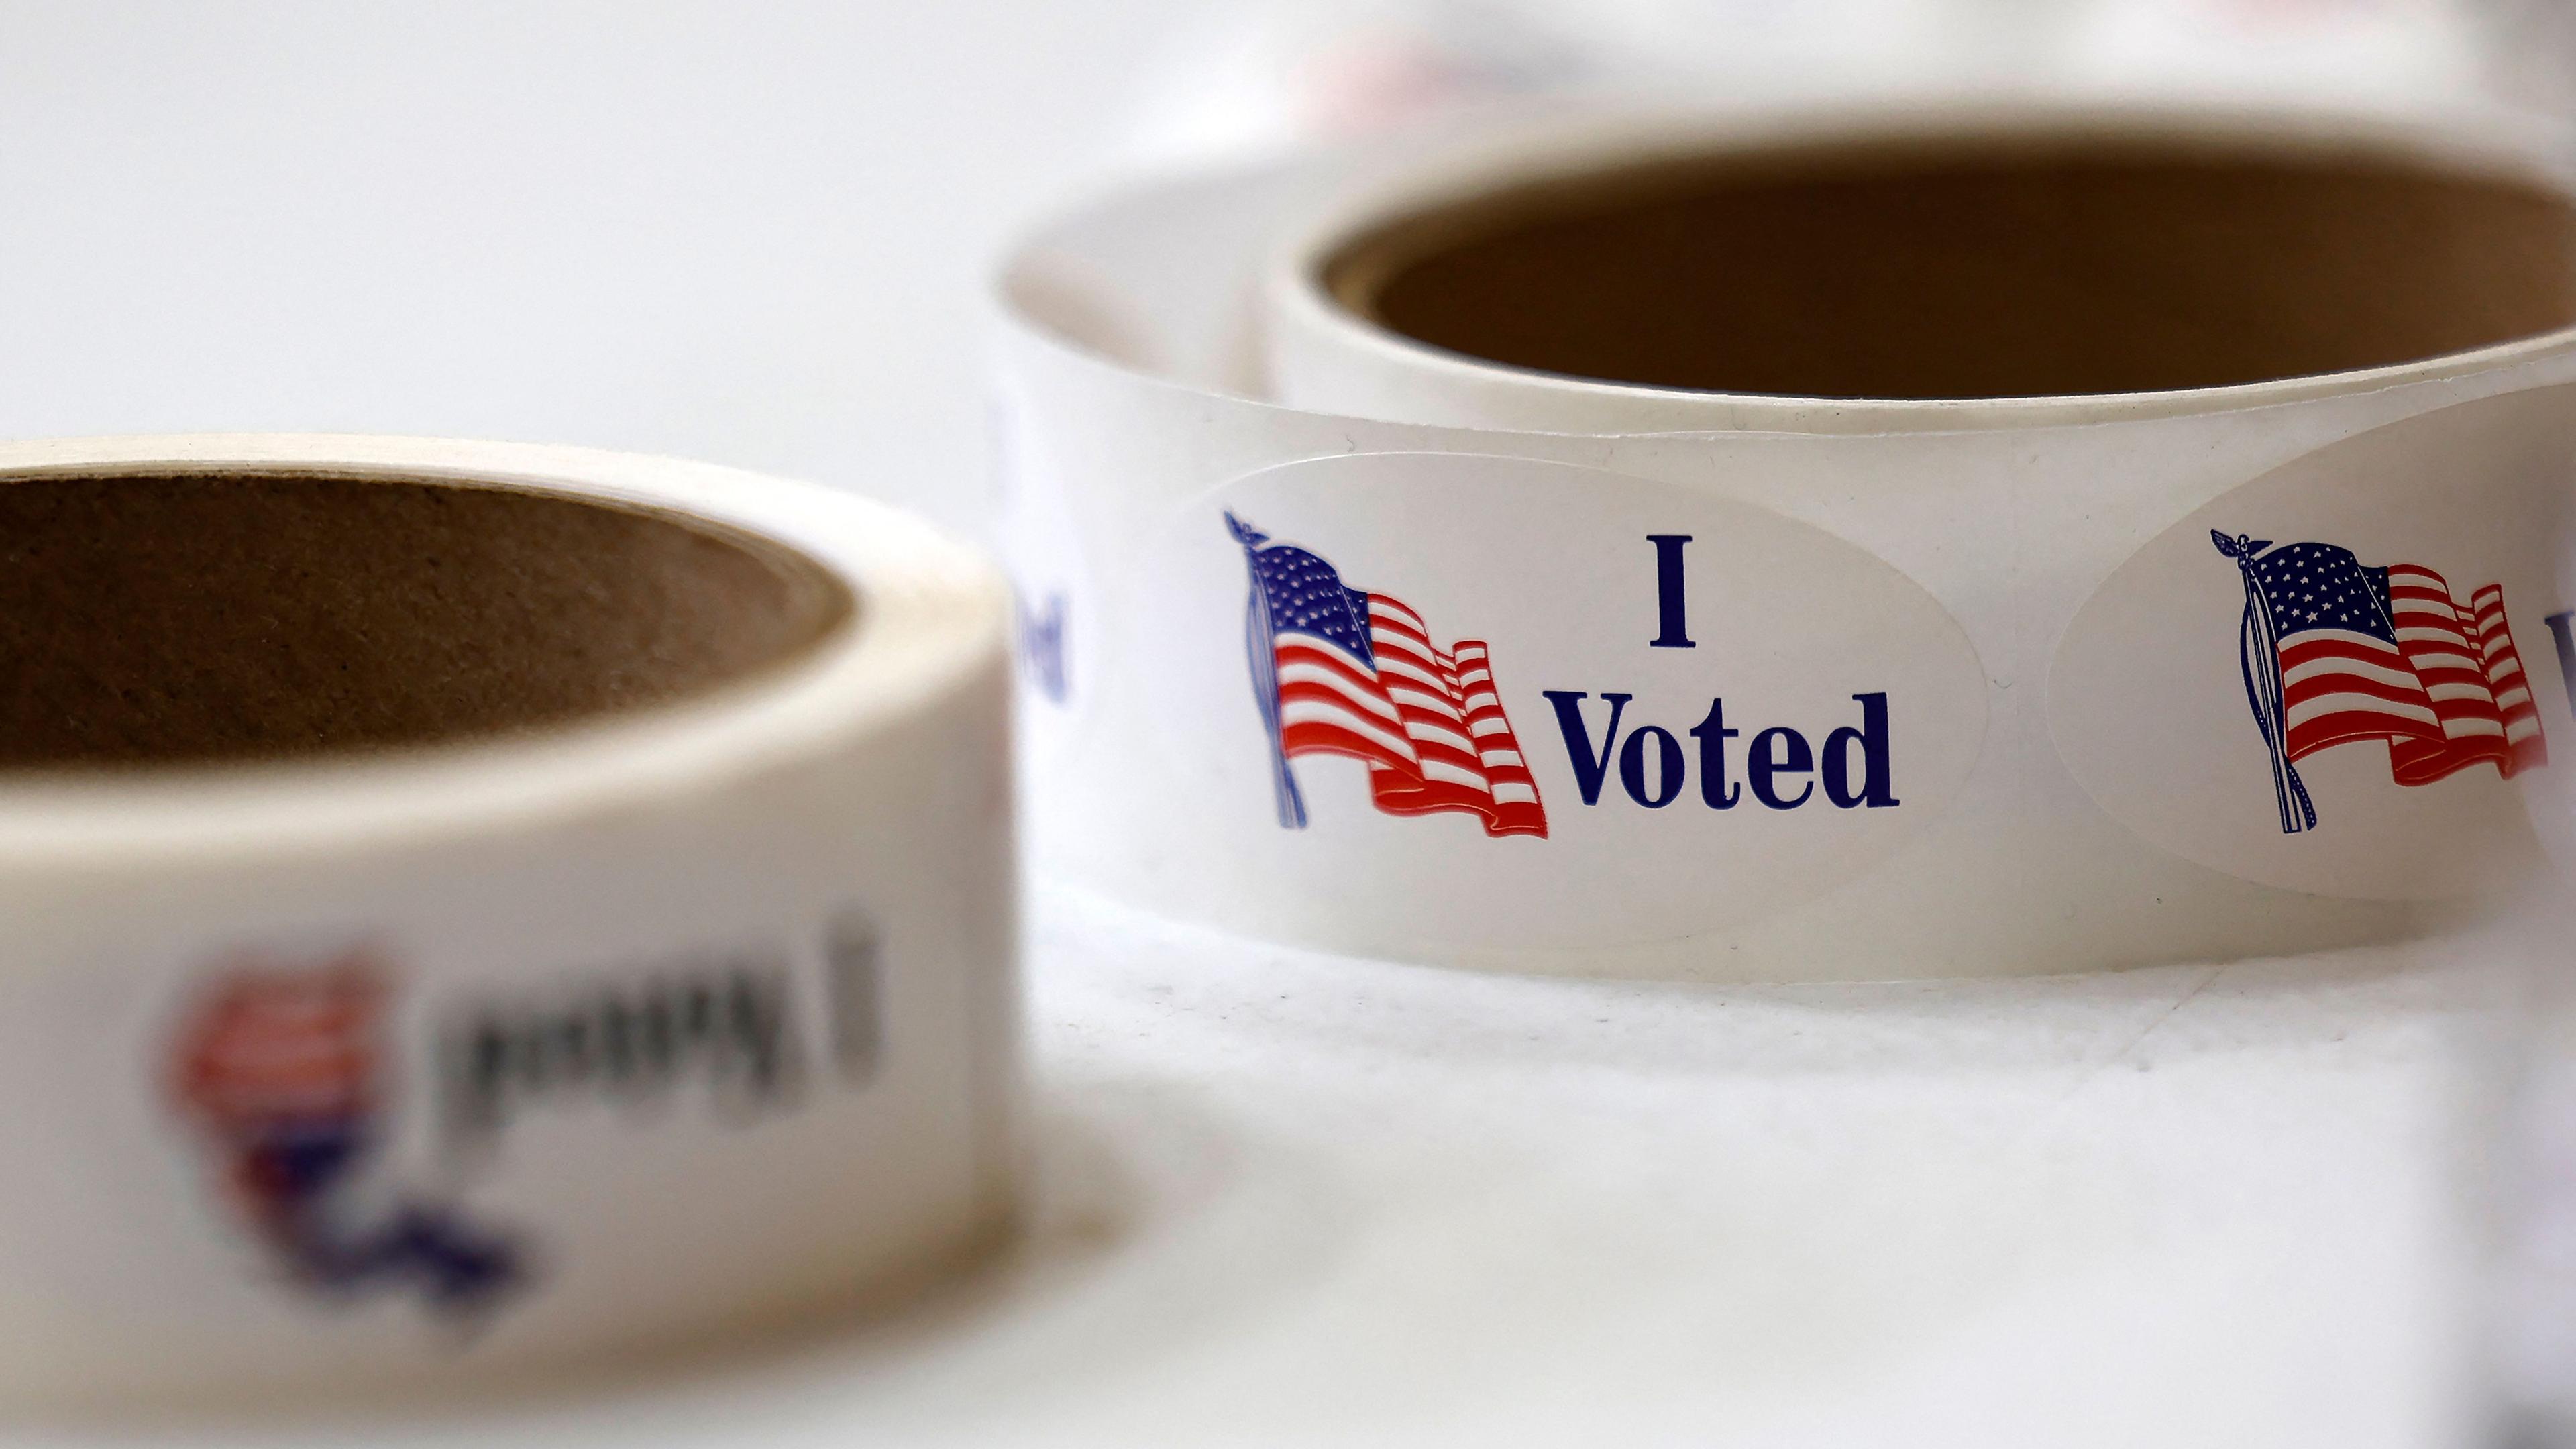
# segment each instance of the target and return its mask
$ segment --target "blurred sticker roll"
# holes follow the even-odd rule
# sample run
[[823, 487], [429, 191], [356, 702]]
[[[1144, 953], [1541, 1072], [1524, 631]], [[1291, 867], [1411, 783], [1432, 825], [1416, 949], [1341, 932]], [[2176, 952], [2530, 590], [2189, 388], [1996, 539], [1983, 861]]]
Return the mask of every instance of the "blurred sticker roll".
[[[1485, 118], [1357, 150], [1122, 190], [1044, 226], [1008, 263], [998, 291], [1008, 550], [1021, 599], [1027, 793], [1037, 867], [1113, 898], [1230, 930], [1353, 953], [1530, 971], [1717, 980], [1843, 980], [2035, 973], [2276, 954], [2403, 938], [2451, 923], [2524, 882], [2543, 857], [2522, 799], [2576, 748], [2559, 644], [2568, 601], [2552, 555], [2570, 479], [2547, 409], [2477, 404], [2576, 380], [2576, 193], [2547, 150], [2505, 119], [2034, 101], [1720, 115], [1624, 108]], [[2378, 428], [2458, 407], [2449, 426], [2379, 437]]]
[[988, 1244], [1012, 1214], [1020, 1083], [1009, 775], [1008, 593], [994, 570], [923, 523], [847, 496], [704, 465], [570, 449], [381, 438], [221, 436], [58, 441], [0, 446], [0, 645], [0, 1146], [23, 1165], [0, 1198], [0, 1395], [71, 1409], [447, 1390], [830, 1310], [896, 1291]]

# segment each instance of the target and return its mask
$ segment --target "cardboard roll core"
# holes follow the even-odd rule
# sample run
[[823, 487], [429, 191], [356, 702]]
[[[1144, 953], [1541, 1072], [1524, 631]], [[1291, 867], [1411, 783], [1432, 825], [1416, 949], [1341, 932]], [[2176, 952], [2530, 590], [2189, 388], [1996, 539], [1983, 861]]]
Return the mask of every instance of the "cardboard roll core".
[[2222, 137], [1995, 137], [1794, 146], [1633, 162], [1503, 184], [1381, 220], [1326, 255], [1321, 281], [1341, 306], [1383, 328], [1446, 351], [1543, 373], [1664, 388], [1831, 399], [1929, 400], [2122, 394], [2237, 385], [2419, 361], [2576, 326], [2576, 204], [2547, 185], [2390, 151], [2278, 146]]
[[274, 759], [450, 743], [686, 700], [786, 663], [849, 623], [856, 603], [822, 566], [786, 550], [692, 519], [503, 486], [291, 472], [46, 474], [0, 481], [0, 769], [119, 767]]

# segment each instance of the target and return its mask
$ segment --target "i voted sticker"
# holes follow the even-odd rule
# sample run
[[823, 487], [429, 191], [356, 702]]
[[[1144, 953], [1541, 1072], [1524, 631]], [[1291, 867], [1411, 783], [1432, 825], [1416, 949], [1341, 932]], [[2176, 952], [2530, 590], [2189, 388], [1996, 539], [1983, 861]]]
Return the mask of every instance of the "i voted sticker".
[[1986, 724], [1986, 684], [1965, 634], [1932, 597], [1888, 564], [1824, 532], [1771, 511], [1679, 486], [1555, 462], [1451, 454], [1379, 454], [1305, 460], [1241, 477], [1185, 507], [1158, 545], [1137, 657], [1151, 659], [1172, 808], [1213, 814], [1245, 874], [1286, 895], [1310, 938], [1372, 939], [1396, 932], [1435, 947], [1582, 946], [1682, 938], [1725, 929], [1834, 886], [1896, 851], [1947, 806], [1975, 764]]
[[2106, 581], [2071, 623], [2051, 670], [2051, 725], [2068, 766], [2105, 811], [2158, 845], [2227, 873], [2287, 888], [2366, 898], [2423, 899], [2491, 891], [2521, 878], [2535, 860], [2522, 792], [2568, 770], [2576, 740], [2555, 632], [2565, 609], [2550, 552], [2576, 471], [2576, 436], [2559, 389], [2461, 405], [2353, 438], [2274, 471], [2200, 509], [2145, 546]]

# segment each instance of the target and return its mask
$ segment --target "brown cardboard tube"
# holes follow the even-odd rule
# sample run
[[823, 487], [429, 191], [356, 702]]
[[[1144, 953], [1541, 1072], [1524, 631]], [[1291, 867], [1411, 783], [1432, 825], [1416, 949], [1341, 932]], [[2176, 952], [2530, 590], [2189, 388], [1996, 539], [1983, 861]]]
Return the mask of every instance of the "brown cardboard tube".
[[784, 549], [660, 513], [526, 491], [398, 479], [279, 473], [55, 475], [0, 482], [0, 652], [10, 683], [0, 694], [0, 767], [124, 766], [270, 758], [438, 743], [685, 700], [797, 657], [853, 614], [853, 599], [823, 568]]
[[2132, 393], [2226, 386], [2405, 363], [2537, 335], [2576, 322], [2576, 208], [2539, 184], [2366, 149], [2265, 148], [2244, 137], [1970, 136], [1796, 144], [1626, 163], [1508, 183], [1379, 222], [1325, 258], [1324, 283], [1343, 306], [1393, 332], [1454, 353], [1546, 373], [1675, 389], [1839, 399], [2007, 398]]

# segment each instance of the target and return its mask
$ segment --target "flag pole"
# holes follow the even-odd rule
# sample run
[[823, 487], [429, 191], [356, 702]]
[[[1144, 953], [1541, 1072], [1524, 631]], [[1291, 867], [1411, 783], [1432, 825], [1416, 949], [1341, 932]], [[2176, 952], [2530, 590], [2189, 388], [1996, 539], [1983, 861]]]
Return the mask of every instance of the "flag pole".
[[2241, 535], [2234, 538], [2212, 530], [2213, 541], [2221, 553], [2237, 562], [2246, 590], [2246, 605], [2240, 628], [2240, 669], [2250, 708], [2269, 751], [2280, 823], [2284, 834], [2298, 833], [2316, 827], [2314, 804], [2287, 755], [2285, 685], [2281, 674], [2277, 624], [2254, 568], [2255, 556], [2270, 543]]
[[1305, 829], [1309, 818], [1285, 751], [1275, 635], [1269, 608], [1268, 592], [1261, 579], [1256, 551], [1268, 536], [1242, 522], [1229, 511], [1225, 516], [1230, 531], [1244, 549], [1251, 578], [1246, 621], [1247, 662], [1258, 707], [1269, 739], [1274, 770], [1274, 790], [1280, 825], [1287, 829]]

